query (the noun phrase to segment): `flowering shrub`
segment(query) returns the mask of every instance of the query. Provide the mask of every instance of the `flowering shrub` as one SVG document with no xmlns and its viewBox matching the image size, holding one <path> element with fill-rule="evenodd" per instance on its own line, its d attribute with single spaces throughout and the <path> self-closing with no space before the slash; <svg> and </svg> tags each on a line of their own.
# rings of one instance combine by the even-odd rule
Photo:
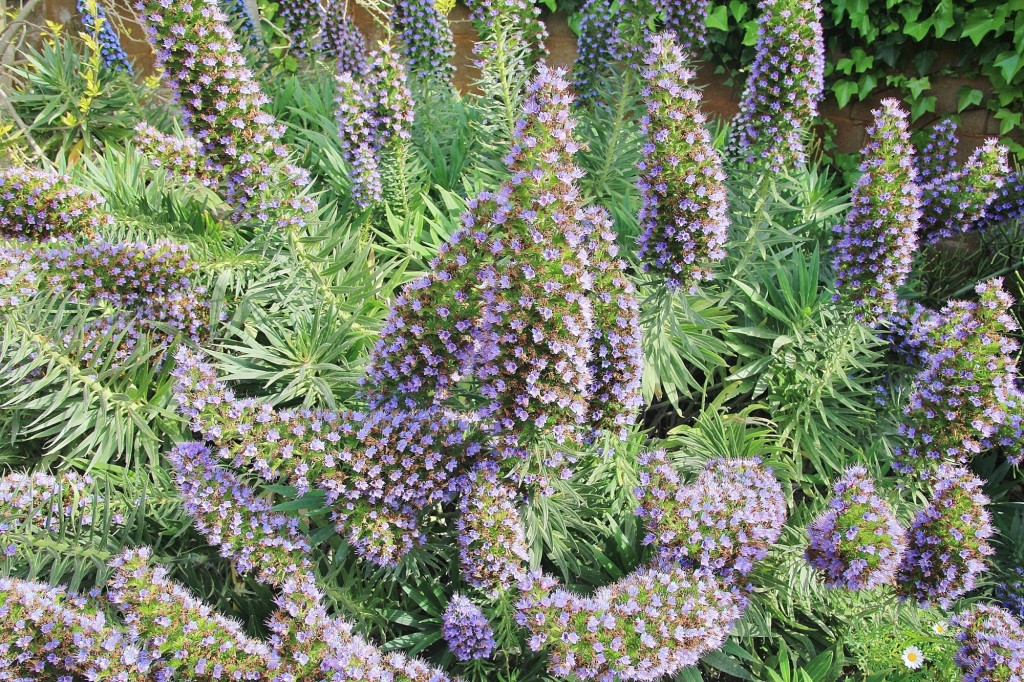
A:
<svg viewBox="0 0 1024 682">
<path fill-rule="evenodd" d="M 997 607 L 977 604 L 970 610 L 954 618 L 953 623 L 960 630 L 956 636 L 961 645 L 954 659 L 963 673 L 963 682 L 1009 682 L 1024 678 L 1024 630 L 1019 621 L 1009 613 Z"/>
<path fill-rule="evenodd" d="M 452 598 L 443 616 L 443 633 L 446 641 L 458 659 L 465 661 L 490 657 L 496 647 L 493 630 L 480 608 L 462 595 L 456 594 Z"/>
<path fill-rule="evenodd" d="M 384 193 L 380 168 L 380 160 L 409 138 L 409 128 L 413 121 L 413 101 L 407 86 L 405 66 L 388 45 L 382 42 L 367 58 L 364 71 L 342 72 L 338 75 L 337 113 L 343 150 L 349 164 L 353 198 L 359 207 L 366 208 L 384 199 Z"/>
<path fill-rule="evenodd" d="M 979 301 L 953 301 L 922 325 L 923 349 L 921 353 L 923 367 L 916 377 L 912 392 L 903 411 L 905 416 L 899 432 L 908 439 L 908 444 L 897 451 L 896 469 L 905 472 L 925 472 L 946 461 L 966 462 L 969 458 L 996 446 L 1004 446 L 1011 462 L 1021 462 L 1022 405 L 1020 392 L 1016 385 L 1017 367 L 1013 356 L 1018 344 L 1010 335 L 1019 328 L 1008 311 L 1013 301 L 1004 290 L 1002 279 L 996 279 L 976 286 Z"/>
<path fill-rule="evenodd" d="M 862 466 L 852 466 L 833 486 L 834 496 L 825 512 L 814 520 L 809 528 L 810 541 L 805 555 L 812 566 L 824 574 L 825 583 L 831 587 L 844 587 L 850 589 L 870 589 L 893 582 L 904 551 L 904 530 L 900 525 L 890 504 L 876 493 L 874 484 Z"/>
<path fill-rule="evenodd" d="M 25 241 L 42 241 L 92 236 L 99 226 L 112 224 L 113 218 L 102 210 L 103 199 L 96 194 L 72 185 L 70 178 L 49 172 L 19 167 L 0 170 L 0 237 Z"/>
<path fill-rule="evenodd" d="M 986 570 L 986 559 L 994 552 L 987 541 L 993 532 L 986 506 L 988 500 L 979 490 L 983 483 L 962 467 L 943 465 L 937 470 L 932 502 L 915 515 L 907 534 L 907 546 L 897 574 L 897 589 L 902 597 L 914 599 L 924 605 L 934 602 L 946 607 L 955 599 L 973 589 L 978 575 Z"/>
<path fill-rule="evenodd" d="M 647 532 L 644 543 L 656 545 L 666 559 L 722 574 L 734 571 L 741 575 L 749 574 L 754 562 L 764 558 L 770 546 L 777 540 L 785 519 L 785 503 L 778 484 L 770 471 L 763 468 L 759 460 L 714 460 L 709 463 L 693 485 L 684 487 L 663 451 L 653 451 L 641 457 L 640 485 L 636 492 L 640 502 L 638 515 L 646 520 Z"/>
<path fill-rule="evenodd" d="M 216 0 L 173 3 L 168 0 L 149 0 L 139 5 L 147 34 L 156 51 L 158 65 L 164 69 L 167 84 L 173 92 L 189 134 L 199 142 L 207 174 L 221 179 L 225 199 L 235 210 L 236 220 L 275 221 L 281 228 L 300 223 L 316 206 L 301 193 L 308 183 L 308 173 L 286 161 L 287 151 L 278 141 L 284 130 L 264 108 L 269 101 L 251 72 Z M 178 159 L 172 146 L 170 156 L 159 159 L 166 168 L 194 167 L 191 150 L 186 150 L 186 159 Z"/>
<path fill-rule="evenodd" d="M 642 73 L 646 83 L 642 95 L 647 105 L 647 112 L 641 120 L 641 132 L 649 141 L 644 148 L 645 158 L 641 163 L 639 184 L 644 203 L 639 215 L 643 228 L 639 241 L 639 255 L 646 269 L 664 273 L 668 288 L 690 287 L 711 277 L 709 265 L 725 257 L 724 245 L 728 238 L 729 220 L 721 157 L 714 148 L 699 107 L 701 93 L 687 86 L 695 74 L 685 67 L 682 50 L 667 33 L 652 37 Z"/>
<path fill-rule="evenodd" d="M 818 105 L 824 92 L 824 42 L 821 25 L 821 6 L 817 0 L 761 0 L 758 6 L 760 11 L 756 53 L 740 102 L 740 110 L 733 122 L 729 148 L 731 154 L 747 163 L 762 162 L 774 172 L 806 164 L 804 138 L 818 113 Z"/>
<path fill-rule="evenodd" d="M 882 101 L 882 108 L 874 111 L 874 124 L 867 132 L 871 139 L 863 150 L 862 172 L 852 191 L 852 208 L 843 224 L 834 229 L 840 236 L 833 246 L 837 293 L 833 299 L 847 298 L 857 306 L 859 315 L 870 321 L 895 310 L 898 302 L 897 291 L 906 281 L 911 269 L 918 242 L 917 236 L 921 192 L 915 180 L 914 158 L 907 128 L 907 115 L 895 99 Z"/>
</svg>

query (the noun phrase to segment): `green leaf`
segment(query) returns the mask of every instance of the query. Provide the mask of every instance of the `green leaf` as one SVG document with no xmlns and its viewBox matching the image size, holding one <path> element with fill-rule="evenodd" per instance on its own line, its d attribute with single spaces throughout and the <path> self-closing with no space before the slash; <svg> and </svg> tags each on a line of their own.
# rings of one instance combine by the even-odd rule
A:
<svg viewBox="0 0 1024 682">
<path fill-rule="evenodd" d="M 954 17 L 952 0 L 942 0 L 931 17 L 935 30 L 934 34 L 936 38 L 940 38 L 955 24 Z"/>
<path fill-rule="evenodd" d="M 848 80 L 841 80 L 833 84 L 832 89 L 836 96 L 837 101 L 840 108 L 845 108 L 848 104 L 853 96 L 859 92 L 860 88 L 856 82 Z"/>
<path fill-rule="evenodd" d="M 1000 121 L 1000 135 L 1005 135 L 1017 127 L 1021 126 L 1024 115 L 1020 112 L 1014 112 L 1007 109 L 1001 109 L 994 114 L 994 118 Z"/>
<path fill-rule="evenodd" d="M 962 113 L 967 107 L 980 105 L 982 101 L 984 93 L 980 90 L 969 86 L 964 86 L 960 88 L 958 95 L 958 106 L 957 113 Z"/>
<path fill-rule="evenodd" d="M 911 106 L 911 116 L 912 120 L 916 120 L 926 113 L 934 112 L 935 110 L 937 100 L 936 96 L 929 96 L 914 100 Z"/>
<path fill-rule="evenodd" d="M 743 0 L 730 0 L 729 9 L 732 16 L 737 23 L 741 22 L 746 15 L 749 8 L 747 3 Z"/>
<path fill-rule="evenodd" d="M 708 14 L 705 21 L 707 27 L 724 31 L 729 31 L 728 9 L 724 6 L 716 6 L 713 11 Z"/>
<path fill-rule="evenodd" d="M 1010 83 L 1017 74 L 1024 66 L 1024 55 L 1014 52 L 1007 51 L 999 54 L 992 64 L 1001 70 L 1003 77 L 1007 83 Z"/>
<path fill-rule="evenodd" d="M 1002 21 L 993 17 L 990 10 L 983 8 L 979 8 L 974 10 L 968 15 L 960 34 L 970 39 L 977 47 L 988 33 L 997 29 L 1002 23 Z"/>
<path fill-rule="evenodd" d="M 753 680 L 753 678 L 747 670 L 734 658 L 716 650 L 708 654 L 702 659 L 704 663 L 722 672 L 742 680 Z"/>
</svg>

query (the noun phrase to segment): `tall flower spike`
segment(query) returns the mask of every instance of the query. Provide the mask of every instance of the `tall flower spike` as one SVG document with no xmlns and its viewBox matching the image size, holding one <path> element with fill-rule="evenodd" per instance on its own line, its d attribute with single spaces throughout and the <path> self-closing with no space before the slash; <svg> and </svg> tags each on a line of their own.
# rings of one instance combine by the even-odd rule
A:
<svg viewBox="0 0 1024 682">
<path fill-rule="evenodd" d="M 673 32 L 682 50 L 693 56 L 699 56 L 706 44 L 707 25 L 706 21 L 710 8 L 710 0 L 654 0 L 655 9 L 664 15 L 665 19 L 664 24 L 665 28 Z"/>
<path fill-rule="evenodd" d="M 994 551 L 987 541 L 993 531 L 985 506 L 989 501 L 980 491 L 983 483 L 963 467 L 943 465 L 937 472 L 932 502 L 916 514 L 907 534 L 907 547 L 897 574 L 897 590 L 902 598 L 915 600 L 923 606 L 936 602 L 945 609 L 955 599 L 974 589 L 977 577 L 987 569 L 986 560 Z"/>
<path fill-rule="evenodd" d="M 442 617 L 442 632 L 445 640 L 458 660 L 466 661 L 490 658 L 496 647 L 493 629 L 480 607 L 461 594 L 456 593 L 452 597 Z"/>
<path fill-rule="evenodd" d="M 1024 217 L 1024 171 L 1018 170 L 1008 174 L 1002 186 L 998 189 L 995 197 L 986 209 L 985 215 L 977 218 L 970 228 L 974 231 L 983 231 L 994 225 L 1001 225 Z"/>
<path fill-rule="evenodd" d="M 594 324 L 591 371 L 593 382 L 590 389 L 590 425 L 592 429 L 614 432 L 624 439 L 629 427 L 636 422 L 643 403 L 641 388 L 643 370 L 642 329 L 639 318 L 640 306 L 634 286 L 626 272 L 627 264 L 620 256 L 613 223 L 606 209 L 597 206 L 585 208 L 586 218 L 592 225 L 592 240 L 588 249 L 592 253 L 590 268 L 595 274 L 591 296 Z"/>
<path fill-rule="evenodd" d="M 962 672 L 964 682 L 1017 682 L 1024 679 L 1024 631 L 1019 620 L 1005 610 L 990 605 L 976 604 L 968 611 L 953 618 L 952 625 L 959 629 L 956 637 L 961 646 L 954 656 L 955 662 Z"/>
<path fill-rule="evenodd" d="M 890 504 L 877 494 L 873 483 L 863 467 L 856 466 L 848 468 L 843 477 L 833 487 L 834 497 L 830 500 L 828 510 L 814 520 L 809 528 L 810 542 L 806 552 L 806 557 L 811 566 L 823 573 L 826 586 L 853 589 L 870 589 L 893 582 L 905 547 L 904 530 L 900 525 Z"/>
<path fill-rule="evenodd" d="M 318 49 L 326 58 L 336 60 L 336 73 L 348 73 L 359 74 L 364 73 L 367 67 L 367 56 L 366 39 L 351 17 L 348 12 L 348 0 L 326 0 L 321 7 L 323 28 Z"/>
<path fill-rule="evenodd" d="M 663 274 L 670 289 L 685 287 L 695 289 L 697 283 L 711 278 L 711 263 L 724 259 L 730 224 L 721 157 L 714 147 L 699 106 L 701 94 L 689 85 L 695 74 L 684 66 L 684 54 L 669 33 L 651 37 L 642 72 L 645 83 L 642 95 L 648 110 L 641 120 L 641 131 L 646 140 L 638 183 L 643 203 L 639 215 L 642 231 L 638 241 L 640 258 L 645 268 Z"/>
<path fill-rule="evenodd" d="M 635 492 L 641 504 L 636 514 L 645 520 L 648 532 L 644 541 L 661 549 L 661 557 L 727 575 L 734 571 L 741 575 L 749 574 L 754 562 L 764 558 L 770 546 L 778 539 L 785 521 L 786 505 L 779 485 L 773 475 L 757 459 L 712 460 L 692 486 L 682 486 L 680 477 L 662 449 L 641 455 L 639 486 Z"/>
<path fill-rule="evenodd" d="M 284 129 L 265 108 L 269 101 L 248 67 L 217 0 L 197 0 L 173 3 L 162 0 L 144 0 L 138 5 L 147 34 L 179 107 L 188 133 L 201 144 L 208 175 L 221 179 L 225 199 L 235 210 L 235 219 L 246 221 L 275 222 L 281 227 L 302 224 L 305 215 L 315 210 L 315 202 L 304 195 L 309 173 L 287 162 L 287 149 L 279 142 Z"/>
<path fill-rule="evenodd" d="M 309 54 L 314 36 L 318 30 L 320 17 L 318 9 L 318 3 L 307 0 L 279 0 L 279 15 L 282 21 L 284 30 L 291 40 L 291 52 L 297 57 L 302 58 Z"/>
<path fill-rule="evenodd" d="M 471 10 L 470 17 L 483 40 L 493 39 L 493 25 L 500 20 L 505 21 L 510 29 L 517 32 L 532 45 L 531 56 L 534 61 L 547 57 L 548 51 L 544 43 L 548 36 L 546 26 L 540 19 L 540 10 L 537 6 L 535 0 L 468 0 L 466 4 Z"/>
<path fill-rule="evenodd" d="M 460 516 L 457 523 L 460 564 L 463 579 L 470 585 L 494 596 L 514 586 L 525 576 L 529 555 L 521 520 L 519 516 L 519 495 L 510 482 L 499 480 L 497 467 L 491 464 L 479 466 L 467 482 L 467 488 L 460 500 Z"/>
<path fill-rule="evenodd" d="M 803 141 L 818 113 L 818 106 L 824 92 L 824 42 L 821 24 L 821 8 L 819 0 L 760 0 L 756 54 L 740 103 L 740 110 L 733 122 L 729 145 L 729 153 L 747 163 L 764 163 L 772 172 L 806 164 L 806 154 Z"/>
<path fill-rule="evenodd" d="M 381 175 L 381 161 L 411 137 L 410 129 L 414 118 L 412 97 L 406 84 L 405 66 L 387 43 L 381 43 L 369 56 L 365 73 L 342 73 L 338 75 L 337 114 L 344 157 L 349 166 L 353 200 L 363 209 L 385 199 Z"/>
<path fill-rule="evenodd" d="M 448 18 L 439 11 L 435 0 L 394 0 L 390 18 L 391 23 L 401 42 L 401 51 L 407 62 L 410 75 L 422 78 L 432 78 L 451 87 L 454 73 L 455 44 Z"/>
<path fill-rule="evenodd" d="M 107 67 L 117 71 L 122 71 L 130 75 L 134 75 L 132 64 L 123 48 L 117 31 L 101 5 L 95 0 L 77 0 L 76 6 L 78 11 L 82 16 L 82 22 L 86 30 L 97 39 L 103 62 Z"/>
<path fill-rule="evenodd" d="M 1018 345 L 1013 335 L 1019 328 L 1010 311 L 1014 300 L 1003 290 L 1001 278 L 977 285 L 978 301 L 953 301 L 923 324 L 919 334 L 923 339 L 921 355 L 923 367 L 916 377 L 905 407 L 899 433 L 909 441 L 896 451 L 895 468 L 904 473 L 927 473 L 944 462 L 966 463 L 969 458 L 1001 445 L 1012 464 L 1024 463 L 1024 397 L 1017 386 L 1018 370 L 1015 357 Z"/>
<path fill-rule="evenodd" d="M 151 662 L 150 654 L 145 651 L 136 632 L 112 627 L 98 604 L 79 596 L 67 594 L 64 589 L 13 578 L 0 578 L 0 627 L 4 634 L 0 649 L 0 678 L 14 680 L 122 680 L 126 682 L 142 682 L 153 679 L 148 673 Z"/>
<path fill-rule="evenodd" d="M 201 680 L 231 679 L 242 680 L 268 680 L 268 671 L 276 667 L 269 646 L 245 636 L 241 624 L 219 615 L 183 587 L 169 579 L 165 568 L 150 566 L 150 551 L 144 548 L 128 551 L 110 563 L 115 572 L 107 586 L 109 599 L 121 612 L 130 632 L 138 632 L 143 640 L 149 642 L 158 680 L 184 679 Z"/>
<path fill-rule="evenodd" d="M 869 141 L 862 152 L 861 174 L 852 190 L 852 207 L 844 223 L 835 228 L 838 238 L 833 247 L 837 291 L 833 300 L 847 299 L 859 308 L 858 316 L 873 323 L 881 316 L 895 311 L 898 301 L 898 290 L 907 280 L 918 244 L 920 190 L 915 180 L 914 156 L 907 129 L 907 113 L 901 109 L 897 100 L 887 99 L 882 102 L 882 108 L 874 112 L 874 125 L 868 129 Z"/>
<path fill-rule="evenodd" d="M 996 199 L 999 189 L 1005 182 L 1009 173 L 1007 161 L 1007 150 L 994 139 L 990 139 L 981 147 L 975 150 L 968 161 L 963 167 L 945 175 L 939 176 L 922 186 L 922 232 L 929 243 L 951 238 L 970 229 L 971 225 L 984 219 L 988 206 Z"/>
<path fill-rule="evenodd" d="M 658 680 L 696 664 L 701 656 L 722 645 L 746 606 L 746 594 L 737 587 L 724 584 L 714 576 L 677 565 L 641 569 L 587 597 L 556 587 L 555 580 L 533 575 L 521 585 L 524 595 L 517 604 L 518 620 L 532 635 L 528 641 L 531 650 L 547 649 L 550 655 L 549 672 L 556 676 L 572 676 L 580 680 Z"/>
<path fill-rule="evenodd" d="M 42 241 L 94 237 L 97 229 L 113 224 L 113 217 L 102 210 L 104 199 L 97 194 L 73 185 L 70 178 L 47 171 L 18 167 L 0 169 L 0 238 L 24 241 Z"/>
<path fill-rule="evenodd" d="M 922 184 L 927 184 L 933 181 L 938 180 L 955 172 L 957 168 L 956 155 L 959 139 L 957 134 L 958 124 L 953 118 L 943 117 L 928 131 L 928 141 L 917 158 L 917 167 L 919 171 L 918 181 Z"/>
<path fill-rule="evenodd" d="M 578 55 L 573 67 L 573 88 L 578 95 L 580 105 L 598 100 L 602 79 L 612 72 L 616 64 L 627 60 L 636 55 L 639 44 L 634 42 L 642 37 L 642 26 L 645 16 L 636 0 L 586 0 L 580 9 L 580 18 L 578 38 Z"/>
</svg>

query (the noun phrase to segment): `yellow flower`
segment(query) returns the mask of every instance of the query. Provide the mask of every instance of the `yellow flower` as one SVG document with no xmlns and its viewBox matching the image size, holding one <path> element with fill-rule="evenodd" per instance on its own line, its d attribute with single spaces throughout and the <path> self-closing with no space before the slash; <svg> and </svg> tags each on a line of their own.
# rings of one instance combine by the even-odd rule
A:
<svg viewBox="0 0 1024 682">
<path fill-rule="evenodd" d="M 449 14 L 454 7 L 456 0 L 435 0 L 435 4 L 439 12 L 443 15 Z"/>
<path fill-rule="evenodd" d="M 905 649 L 902 654 L 902 659 L 906 667 L 912 669 L 919 669 L 922 665 L 924 661 L 924 656 L 921 650 L 915 646 L 910 646 Z"/>
</svg>

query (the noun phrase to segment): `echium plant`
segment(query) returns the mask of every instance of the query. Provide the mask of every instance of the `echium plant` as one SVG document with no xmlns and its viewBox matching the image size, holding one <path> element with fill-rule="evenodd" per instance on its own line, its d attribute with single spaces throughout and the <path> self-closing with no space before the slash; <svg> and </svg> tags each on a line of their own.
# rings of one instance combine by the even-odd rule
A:
<svg viewBox="0 0 1024 682">
<path fill-rule="evenodd" d="M 1007 611 L 994 606 L 977 604 L 968 611 L 953 618 L 952 625 L 958 629 L 957 638 L 961 646 L 953 658 L 963 674 L 963 682 L 1013 682 L 1024 679 L 1024 631 L 1019 620 Z"/>
<path fill-rule="evenodd" d="M 893 583 L 904 549 L 904 528 L 900 525 L 890 504 L 877 493 L 866 469 L 861 466 L 852 466 L 833 486 L 834 497 L 830 500 L 828 509 L 813 521 L 809 528 L 810 541 L 805 554 L 811 566 L 822 572 L 826 586 L 852 589 L 869 589 Z"/>
<path fill-rule="evenodd" d="M 540 18 L 540 10 L 537 6 L 535 0 L 471 0 L 465 4 L 471 9 L 470 17 L 484 41 L 493 40 L 495 23 L 501 21 L 508 29 L 517 33 L 531 46 L 529 53 L 533 61 L 543 58 L 549 53 L 544 43 L 548 36 L 547 28 Z"/>
<path fill-rule="evenodd" d="M 300 58 L 308 55 L 311 51 L 315 35 L 320 27 L 320 20 L 319 3 L 305 0 L 281 0 L 278 4 L 278 14 L 283 24 L 282 28 L 290 40 L 290 50 L 295 56 Z"/>
<path fill-rule="evenodd" d="M 322 6 L 323 20 L 322 33 L 319 42 L 319 51 L 326 58 L 335 60 L 337 73 L 362 73 L 366 67 L 366 38 L 348 13 L 348 0 L 328 0 Z"/>
<path fill-rule="evenodd" d="M 647 521 L 650 541 L 658 548 L 652 560 L 617 582 L 586 597 L 558 587 L 557 580 L 535 572 L 522 581 L 523 597 L 517 604 L 519 622 L 530 632 L 529 646 L 534 650 L 548 649 L 551 659 L 550 671 L 557 675 L 571 675 L 583 680 L 651 680 L 676 673 L 696 663 L 702 655 L 722 645 L 748 603 L 745 576 L 778 538 L 785 520 L 785 504 L 777 481 L 757 460 L 718 460 L 710 462 L 693 486 L 684 486 L 662 450 L 642 455 L 638 514 Z"/>
<path fill-rule="evenodd" d="M 82 22 L 87 31 L 94 36 L 99 46 L 103 62 L 107 67 L 133 75 L 134 71 L 131 63 L 121 43 L 117 30 L 112 24 L 102 6 L 98 4 L 97 0 L 77 0 L 76 7 L 82 18 Z"/>
<path fill-rule="evenodd" d="M 907 114 L 895 99 L 886 99 L 874 113 L 874 125 L 867 130 L 869 141 L 862 151 L 861 173 L 854 185 L 851 199 L 852 207 L 844 222 L 834 228 L 838 236 L 832 247 L 836 277 L 834 300 L 846 299 L 854 304 L 861 319 L 872 323 L 898 308 L 898 289 L 905 283 L 911 271 L 918 244 L 920 190 L 916 182 L 917 173 L 914 166 L 914 151 L 907 128 Z"/>
<path fill-rule="evenodd" d="M 493 629 L 480 607 L 461 594 L 454 594 L 451 599 L 447 608 L 443 615 L 442 635 L 457 659 L 464 661 L 490 658 L 496 647 Z"/>
<path fill-rule="evenodd" d="M 367 208 L 383 200 L 385 195 L 381 172 L 382 162 L 395 155 L 398 146 L 408 143 L 414 117 L 412 96 L 406 82 L 407 74 L 404 63 L 388 44 L 382 42 L 368 55 L 364 68 L 353 72 L 341 72 L 338 76 L 337 114 L 343 153 L 349 165 L 352 198 L 360 208 Z"/>
<path fill-rule="evenodd" d="M 740 102 L 739 112 L 733 121 L 728 148 L 731 155 L 749 164 L 762 163 L 773 172 L 804 165 L 807 159 L 804 140 L 818 113 L 818 107 L 824 92 L 824 42 L 821 24 L 821 8 L 819 0 L 760 0 L 756 54 Z"/>
<path fill-rule="evenodd" d="M 907 439 L 907 444 L 897 450 L 894 466 L 899 472 L 924 474 L 945 462 L 966 463 L 970 458 L 994 447 L 1002 447 L 1012 463 L 1019 464 L 1024 456 L 1024 398 L 1017 386 L 1018 371 L 1015 358 L 1018 345 L 1012 335 L 1019 328 L 1009 309 L 1014 301 L 1004 290 L 1001 278 L 976 286 L 978 301 L 951 301 L 939 313 L 922 318 L 921 329 L 914 332 L 922 338 L 920 355 L 922 364 L 905 407 L 899 433 Z"/>
<path fill-rule="evenodd" d="M 706 44 L 707 25 L 706 21 L 710 8 L 710 0 L 654 0 L 654 8 L 664 16 L 664 28 L 673 32 L 681 48 L 692 58 L 699 56 Z"/>
<path fill-rule="evenodd" d="M 92 237 L 100 226 L 112 224 L 114 218 L 102 210 L 103 197 L 73 185 L 70 178 L 47 171 L 17 167 L 0 170 L 0 238 L 36 242 Z"/>
<path fill-rule="evenodd" d="M 224 198 L 234 210 L 236 219 L 245 221 L 274 222 L 281 227 L 302 224 L 305 215 L 315 210 L 315 202 L 302 195 L 308 183 L 308 173 L 287 161 L 288 150 L 279 142 L 284 129 L 265 108 L 269 101 L 245 61 L 241 48 L 227 24 L 227 18 L 216 0 L 192 0 L 188 2 L 172 2 L 168 0 L 144 0 L 139 6 L 145 28 L 183 117 L 187 132 L 200 144 L 205 178 L 219 178 Z M 167 168 L 195 165 L 193 158 L 180 160 L 173 156 L 162 159 Z M 157 156 L 159 150 L 150 145 L 147 150 Z M 151 130 L 145 137 L 153 138 Z"/>
<path fill-rule="evenodd" d="M 932 500 L 929 505 L 917 512 L 907 532 L 906 549 L 897 573 L 897 591 L 902 598 L 915 600 L 923 606 L 936 603 L 947 609 L 952 601 L 974 589 L 978 576 L 986 570 L 988 557 L 994 552 L 988 541 L 993 532 L 989 514 L 985 507 L 989 501 L 980 491 L 983 483 L 967 469 L 944 463 L 935 473 Z"/>
<path fill-rule="evenodd" d="M 968 230 L 975 224 L 985 220 L 988 208 L 1007 179 L 1009 168 L 1007 164 L 1007 150 L 991 139 L 973 152 L 969 160 L 961 167 L 956 162 L 955 157 L 958 140 L 956 133 L 957 127 L 952 119 L 943 119 L 930 132 L 929 140 L 918 160 L 922 198 L 921 235 L 929 243 L 950 238 Z"/>
<path fill-rule="evenodd" d="M 638 241 L 640 258 L 645 269 L 664 274 L 668 288 L 694 288 L 698 282 L 711 279 L 711 262 L 724 259 L 730 224 L 722 160 L 712 141 L 699 107 L 701 94 L 689 85 L 695 74 L 685 66 L 682 50 L 668 32 L 650 38 L 642 70 L 644 85 L 642 96 L 647 110 L 641 120 L 641 131 L 646 139 L 638 182 L 643 202 L 639 215 L 642 231 Z"/>
<path fill-rule="evenodd" d="M 653 10 L 649 0 L 588 0 L 581 6 L 578 41 L 578 56 L 573 67 L 573 85 L 581 104 L 596 101 L 600 94 L 601 79 L 607 76 L 617 64 L 634 58 L 643 41 L 646 24 Z"/>
<path fill-rule="evenodd" d="M 435 79 L 439 82 L 451 86 L 454 70 L 455 45 L 450 25 L 446 17 L 439 10 L 435 0 L 394 0 L 390 16 L 391 27 L 397 34 L 401 45 L 400 50 L 406 61 L 409 74 L 414 77 Z"/>
<path fill-rule="evenodd" d="M 971 226 L 971 230 L 984 230 L 991 226 L 1003 224 L 1024 217 L 1024 172 L 1017 170 L 1007 175 L 1002 186 L 997 190 L 996 195 L 986 209 L 984 216 L 979 219 Z"/>
</svg>

